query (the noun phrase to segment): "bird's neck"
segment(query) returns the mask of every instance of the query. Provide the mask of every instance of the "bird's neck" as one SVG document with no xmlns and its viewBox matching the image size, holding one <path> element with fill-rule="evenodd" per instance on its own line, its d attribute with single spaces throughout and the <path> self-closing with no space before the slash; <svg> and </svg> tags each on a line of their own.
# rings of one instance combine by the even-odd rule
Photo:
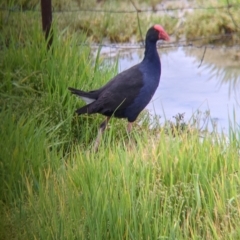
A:
<svg viewBox="0 0 240 240">
<path fill-rule="evenodd" d="M 156 48 L 156 42 L 148 41 L 146 41 L 145 48 L 145 52 L 143 61 L 147 61 L 150 62 L 155 61 L 160 62 L 159 56 Z"/>
</svg>

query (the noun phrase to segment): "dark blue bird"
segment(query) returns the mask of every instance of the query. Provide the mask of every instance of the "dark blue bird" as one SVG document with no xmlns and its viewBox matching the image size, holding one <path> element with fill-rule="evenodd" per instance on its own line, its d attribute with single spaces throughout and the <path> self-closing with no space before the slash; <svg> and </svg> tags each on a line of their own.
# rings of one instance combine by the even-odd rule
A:
<svg viewBox="0 0 240 240">
<path fill-rule="evenodd" d="M 145 54 L 142 62 L 122 72 L 109 81 L 108 83 L 99 89 L 88 92 L 72 88 L 68 88 L 72 93 L 82 98 L 86 103 L 88 104 L 76 110 L 76 113 L 80 115 L 85 113 L 90 114 L 99 113 L 108 117 L 100 126 L 99 133 L 95 145 L 95 149 L 97 149 L 100 141 L 101 136 L 106 127 L 111 116 L 119 118 L 126 118 L 128 121 L 128 132 L 131 131 L 132 124 L 136 119 L 141 111 L 145 108 L 152 98 L 159 84 L 161 72 L 161 65 L 159 56 L 156 47 L 157 40 L 162 40 L 169 41 L 169 36 L 161 25 L 155 25 L 149 29 L 146 35 L 145 46 Z"/>
</svg>

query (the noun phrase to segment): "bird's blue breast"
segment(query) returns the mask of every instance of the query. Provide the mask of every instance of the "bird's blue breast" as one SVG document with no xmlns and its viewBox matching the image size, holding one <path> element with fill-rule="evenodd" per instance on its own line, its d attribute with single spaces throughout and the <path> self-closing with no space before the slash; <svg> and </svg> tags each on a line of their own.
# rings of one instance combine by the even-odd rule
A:
<svg viewBox="0 0 240 240">
<path fill-rule="evenodd" d="M 132 122 L 135 121 L 140 112 L 145 108 L 152 98 L 159 84 L 161 72 L 161 67 L 159 57 L 158 59 L 159 61 L 150 62 L 152 61 L 144 62 L 142 62 L 139 67 L 139 70 L 142 72 L 143 76 L 142 80 L 143 82 L 143 86 L 140 90 L 138 95 L 130 106 L 126 108 L 125 113 L 125 114 L 128 119 L 128 121 Z"/>
</svg>

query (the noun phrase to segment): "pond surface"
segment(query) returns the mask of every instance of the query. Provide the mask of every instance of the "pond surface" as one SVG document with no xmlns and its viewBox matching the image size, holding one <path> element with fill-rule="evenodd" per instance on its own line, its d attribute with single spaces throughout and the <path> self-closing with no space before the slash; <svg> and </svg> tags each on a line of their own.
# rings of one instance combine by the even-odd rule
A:
<svg viewBox="0 0 240 240">
<path fill-rule="evenodd" d="M 201 59 L 203 55 L 204 49 L 188 48 L 187 49 L 180 48 L 176 49 L 159 51 L 162 67 L 162 71 L 160 84 L 152 100 L 146 108 L 153 114 L 161 116 L 160 121 L 163 122 L 167 119 L 168 120 L 174 121 L 173 116 L 184 113 L 184 118 L 186 122 L 191 118 L 193 114 L 202 113 L 210 112 L 210 117 L 217 126 L 218 130 L 227 133 L 229 128 L 229 120 L 238 124 L 240 123 L 240 61 L 238 57 L 238 51 L 230 55 L 225 51 L 219 49 L 207 50 L 201 64 Z M 118 52 L 118 68 L 120 72 L 138 63 L 142 60 L 144 50 L 139 51 L 135 50 L 127 53 Z M 113 61 L 117 60 L 114 56 Z"/>
</svg>

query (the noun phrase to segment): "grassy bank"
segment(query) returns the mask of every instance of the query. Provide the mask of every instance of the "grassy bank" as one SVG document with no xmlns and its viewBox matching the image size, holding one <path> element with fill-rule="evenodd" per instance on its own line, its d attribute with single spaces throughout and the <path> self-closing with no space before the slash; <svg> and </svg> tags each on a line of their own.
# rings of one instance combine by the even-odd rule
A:
<svg viewBox="0 0 240 240">
<path fill-rule="evenodd" d="M 53 19 L 60 31 L 75 33 L 78 32 L 84 32 L 90 41 L 97 42 L 140 42 L 144 37 L 144 30 L 156 23 L 163 25 L 170 35 L 177 40 L 181 40 L 193 41 L 194 44 L 200 43 L 239 44 L 240 40 L 239 25 L 240 19 L 239 14 L 240 4 L 240 0 L 223 1 L 204 1 L 200 0 L 194 1 L 163 1 L 149 0 L 145 1 L 141 0 L 132 1 L 104 0 L 100 1 L 94 0 L 83 1 L 77 0 L 74 1 L 62 0 L 60 1 L 52 1 L 53 9 Z M 31 0 L 20 1 L 16 0 L 9 3 L 0 2 L 0 7 L 5 10 L 0 10 L 0 26 L 6 25 L 13 26 L 18 25 L 19 21 L 26 21 L 29 28 L 33 23 L 39 22 L 41 17 L 40 6 L 39 1 Z M 22 35 L 26 30 L 24 28 Z"/>
<path fill-rule="evenodd" d="M 156 239 L 239 239 L 240 205 L 239 142 L 239 130 L 234 123 L 230 129 L 228 140 L 215 132 L 198 134 L 197 124 L 176 134 L 173 125 L 159 126 L 149 130 L 149 122 L 145 121 L 143 125 L 138 124 L 130 136 L 126 134 L 124 121 L 112 119 L 97 153 L 92 152 L 92 143 L 97 133 L 98 124 L 104 119 L 100 116 L 86 117 L 88 116 L 75 117 L 73 111 L 82 103 L 68 93 L 67 86 L 80 87 L 86 90 L 99 87 L 115 74 L 117 68 L 104 65 L 100 58 L 93 59 L 89 47 L 78 43 L 86 43 L 86 35 L 55 31 L 53 50 L 47 51 L 40 24 L 35 18 L 30 27 L 26 19 L 21 18 L 15 28 L 2 27 L 0 63 L 0 183 L 0 239 Z"/>
</svg>

